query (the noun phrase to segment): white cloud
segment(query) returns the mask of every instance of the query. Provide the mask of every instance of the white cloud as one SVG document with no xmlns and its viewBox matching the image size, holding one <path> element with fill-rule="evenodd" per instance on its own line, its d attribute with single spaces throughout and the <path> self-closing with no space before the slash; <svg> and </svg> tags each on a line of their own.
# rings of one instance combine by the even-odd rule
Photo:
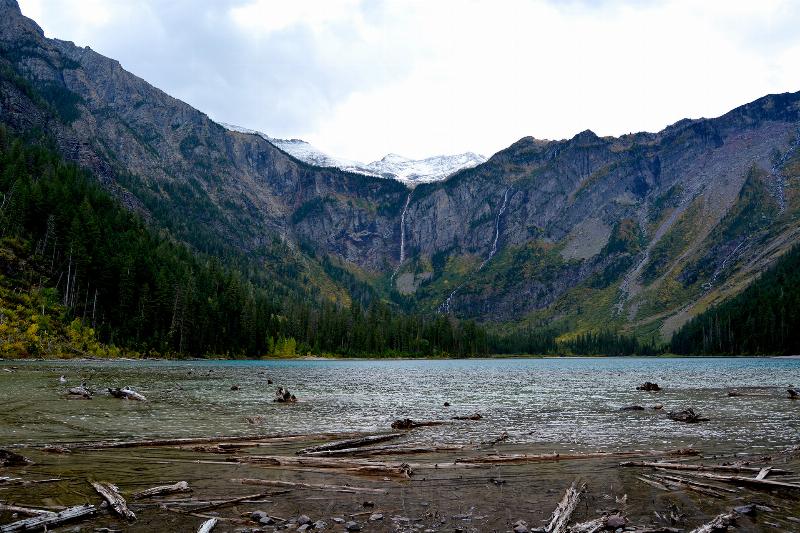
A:
<svg viewBox="0 0 800 533">
<path fill-rule="evenodd" d="M 471 150 L 489 154 L 528 134 L 542 138 L 565 138 L 589 127 L 602 136 L 657 129 L 685 117 L 714 116 L 768 93 L 800 90 L 800 3 L 789 0 L 766 0 L 757 2 L 668 0 L 650 1 L 575 0 L 568 2 L 537 0 L 419 0 L 370 2 L 353 0 L 296 1 L 242 0 L 107 2 L 80 0 L 22 0 L 23 11 L 37 19 L 49 35 L 75 40 L 116 58 L 139 75 L 217 118 L 277 135 L 305 138 L 336 155 L 368 161 L 391 151 L 414 157 Z"/>
</svg>

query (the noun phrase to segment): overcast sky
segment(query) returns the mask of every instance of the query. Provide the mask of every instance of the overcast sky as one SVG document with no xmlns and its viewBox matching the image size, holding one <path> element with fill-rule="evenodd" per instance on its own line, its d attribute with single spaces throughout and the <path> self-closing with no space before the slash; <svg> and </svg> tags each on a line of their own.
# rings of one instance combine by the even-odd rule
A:
<svg viewBox="0 0 800 533">
<path fill-rule="evenodd" d="M 765 94 L 800 90 L 800 2 L 793 0 L 716 1 L 508 0 L 432 0 L 372 1 L 344 0 L 19 0 L 23 13 L 35 19 L 49 36 L 73 41 L 119 60 L 125 68 L 219 120 L 257 129 L 274 136 L 302 138 L 333 154 L 369 162 L 390 151 L 411 157 L 472 151 L 490 155 L 526 135 L 554 139 L 566 138 L 588 128 L 603 136 L 646 130 L 655 131 L 684 117 L 716 116 Z"/>
</svg>

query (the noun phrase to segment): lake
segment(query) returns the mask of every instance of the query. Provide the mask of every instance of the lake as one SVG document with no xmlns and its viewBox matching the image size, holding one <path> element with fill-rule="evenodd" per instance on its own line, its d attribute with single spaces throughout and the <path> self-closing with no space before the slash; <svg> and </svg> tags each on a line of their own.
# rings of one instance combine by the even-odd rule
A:
<svg viewBox="0 0 800 533">
<path fill-rule="evenodd" d="M 394 419 L 437 420 L 480 412 L 483 420 L 457 423 L 420 429 L 419 441 L 465 443 L 492 439 L 507 431 L 510 443 L 548 450 L 662 449 L 689 446 L 724 451 L 768 449 L 800 442 L 800 401 L 787 400 L 786 387 L 800 385 L 800 358 L 551 358 L 543 359 L 416 360 L 163 361 L 1 361 L 0 368 L 18 367 L 15 373 L 0 371 L 0 444 L 126 438 L 179 437 L 265 433 L 300 433 L 386 430 Z M 121 401 L 99 393 L 93 400 L 66 399 L 65 390 L 84 380 L 95 390 L 128 385 L 148 396 L 148 402 Z M 710 421 L 691 425 L 672 422 L 665 412 L 688 407 L 708 417 Z M 290 405 L 271 402 L 278 385 L 290 388 L 300 402 Z M 657 381 L 665 390 L 653 394 L 634 390 L 642 381 Z M 622 407 L 636 404 L 647 407 L 663 403 L 664 410 L 620 411 Z M 742 391 L 742 396 L 728 397 L 731 389 Z M 65 386 L 57 380 L 62 373 L 69 379 Z M 262 417 L 255 425 L 246 420 L 252 416 Z"/>
</svg>

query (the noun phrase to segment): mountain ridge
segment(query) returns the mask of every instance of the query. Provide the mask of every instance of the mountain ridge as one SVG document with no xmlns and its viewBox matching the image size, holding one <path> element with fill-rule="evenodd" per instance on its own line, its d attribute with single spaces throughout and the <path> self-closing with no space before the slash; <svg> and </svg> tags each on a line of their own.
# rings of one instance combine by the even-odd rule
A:
<svg viewBox="0 0 800 533">
<path fill-rule="evenodd" d="M 34 22 L 13 10 L 16 2 L 5 0 L 0 30 L 3 72 L 0 99 L 0 120 L 17 132 L 40 128 L 51 133 L 64 156 L 91 170 L 127 206 L 197 249 L 225 255 L 231 248 L 270 269 L 271 242 L 287 243 L 296 269 L 321 296 L 346 301 L 356 291 L 428 314 L 443 310 L 460 318 L 477 318 L 506 329 L 553 327 L 568 336 L 607 327 L 649 338 L 652 334 L 664 338 L 696 313 L 738 291 L 796 242 L 800 225 L 800 173 L 797 166 L 800 125 L 800 93 L 769 94 L 713 119 L 682 119 L 658 132 L 600 138 L 588 129 L 566 140 L 539 140 L 526 136 L 477 166 L 460 170 L 441 181 L 419 184 L 411 190 L 400 182 L 307 164 L 256 135 L 227 131 L 203 114 L 126 71 L 115 61 L 70 43 L 45 38 Z"/>
</svg>

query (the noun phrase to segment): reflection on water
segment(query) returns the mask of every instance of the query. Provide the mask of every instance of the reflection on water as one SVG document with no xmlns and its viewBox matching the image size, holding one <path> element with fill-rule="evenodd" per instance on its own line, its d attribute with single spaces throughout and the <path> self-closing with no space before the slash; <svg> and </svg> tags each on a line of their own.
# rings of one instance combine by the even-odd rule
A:
<svg viewBox="0 0 800 533">
<path fill-rule="evenodd" d="M 785 388 L 800 385 L 800 359 L 757 359 L 753 358 L 673 359 L 604 358 L 600 359 L 551 359 L 399 361 L 222 361 L 148 362 L 104 361 L 0 362 L 0 367 L 18 366 L 17 373 L 0 372 L 0 443 L 62 441 L 105 438 L 199 436 L 223 434 L 298 433 L 389 429 L 392 420 L 402 417 L 430 420 L 480 412 L 484 420 L 427 428 L 417 434 L 420 439 L 445 442 L 486 441 L 507 430 L 511 442 L 541 445 L 545 449 L 655 449 L 691 445 L 728 451 L 795 444 L 800 440 L 800 402 L 786 399 Z M 84 380 L 95 390 L 128 385 L 147 395 L 147 403 L 117 400 L 101 394 L 90 400 L 65 399 L 65 389 Z M 690 407 L 712 419 L 692 426 L 673 422 L 665 417 L 666 410 Z M 292 405 L 272 403 L 273 390 L 280 385 L 288 387 L 301 401 Z M 647 380 L 659 382 L 665 390 L 656 394 L 636 391 L 634 386 Z M 664 410 L 620 412 L 621 407 L 634 404 L 648 406 L 663 403 Z M 253 426 L 245 418 L 261 414 L 263 421 Z M 741 397 L 728 397 L 726 392 L 735 388 L 745 392 Z M 65 386 L 57 380 L 62 373 L 69 379 Z"/>
</svg>

